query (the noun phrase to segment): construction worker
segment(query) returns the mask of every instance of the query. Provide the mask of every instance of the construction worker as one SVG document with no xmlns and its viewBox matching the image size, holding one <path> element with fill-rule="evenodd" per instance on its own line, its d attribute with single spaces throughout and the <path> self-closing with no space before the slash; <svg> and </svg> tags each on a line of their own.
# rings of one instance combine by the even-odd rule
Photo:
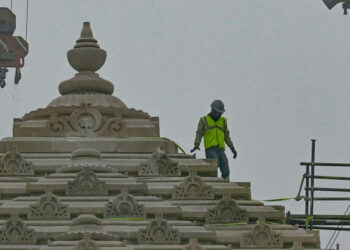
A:
<svg viewBox="0 0 350 250">
<path fill-rule="evenodd" d="M 230 171 L 229 169 L 228 162 L 225 152 L 225 142 L 231 150 L 233 154 L 233 158 L 236 159 L 237 155 L 237 152 L 229 135 L 229 131 L 227 127 L 227 119 L 221 116 L 225 112 L 224 103 L 220 100 L 214 100 L 211 105 L 211 112 L 207 115 L 203 117 L 199 120 L 198 127 L 196 133 L 196 137 L 194 143 L 194 147 L 191 151 L 192 154 L 196 150 L 200 150 L 199 146 L 201 142 L 202 137 L 204 136 L 204 141 L 206 158 L 217 159 L 220 168 L 222 179 L 228 179 Z"/>
</svg>

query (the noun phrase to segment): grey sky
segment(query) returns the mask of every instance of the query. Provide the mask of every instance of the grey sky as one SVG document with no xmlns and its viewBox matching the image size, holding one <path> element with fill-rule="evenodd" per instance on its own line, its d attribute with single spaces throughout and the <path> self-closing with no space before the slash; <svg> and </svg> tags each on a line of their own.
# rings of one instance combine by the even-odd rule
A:
<svg viewBox="0 0 350 250">
<path fill-rule="evenodd" d="M 209 111 L 209 104 L 213 99 L 220 98 L 226 103 L 226 113 L 232 137 L 238 152 L 238 158 L 234 161 L 230 152 L 231 181 L 251 181 L 253 199 L 263 199 L 295 196 L 304 170 L 299 166 L 299 162 L 310 160 L 310 138 L 318 138 L 316 156 L 318 161 L 350 162 L 349 150 L 350 142 L 349 90 L 350 31 L 348 25 L 350 16 L 343 16 L 340 6 L 330 12 L 320 0 L 252 0 L 208 1 L 204 0 L 122 1 L 92 1 L 68 0 L 62 1 L 30 0 L 28 35 L 30 49 L 19 86 L 15 89 L 13 85 L 13 69 L 7 76 L 8 87 L 0 91 L 0 138 L 12 135 L 12 120 L 30 111 L 47 105 L 58 94 L 57 85 L 74 74 L 66 59 L 66 51 L 72 47 L 79 36 L 83 21 L 90 21 L 95 37 L 108 54 L 106 64 L 99 72 L 102 77 L 113 82 L 116 88 L 115 94 L 129 106 L 149 112 L 152 116 L 160 116 L 161 135 L 175 140 L 189 152 L 193 145 L 194 135 L 198 119 Z M 25 1 L 14 1 L 13 10 L 17 16 L 17 35 L 25 36 Z M 317 213 L 343 213 L 347 207 L 346 203 L 316 203 Z M 303 212 L 303 202 L 283 202 L 287 210 L 297 213 Z M 349 233 L 342 233 L 339 241 L 344 249 L 350 245 Z M 329 240 L 329 233 L 321 233 L 323 246 Z M 10 6 L 10 0 L 0 0 L 0 6 Z M 197 157 L 205 157 L 202 149 Z"/>
</svg>

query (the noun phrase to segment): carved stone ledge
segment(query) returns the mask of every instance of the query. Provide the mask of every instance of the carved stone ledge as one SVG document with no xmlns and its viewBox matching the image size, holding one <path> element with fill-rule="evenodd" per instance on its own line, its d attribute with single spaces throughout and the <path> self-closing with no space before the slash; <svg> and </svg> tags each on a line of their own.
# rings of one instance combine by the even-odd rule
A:
<svg viewBox="0 0 350 250">
<path fill-rule="evenodd" d="M 172 195 L 173 200 L 174 199 L 214 199 L 214 191 L 212 187 L 205 184 L 201 177 L 197 176 L 197 175 L 196 171 L 191 171 L 189 172 L 189 176 L 185 178 L 181 184 L 174 187 Z"/>
<path fill-rule="evenodd" d="M 106 195 L 108 194 L 108 190 L 107 185 L 105 182 L 98 179 L 95 172 L 87 168 L 83 168 L 77 175 L 73 181 L 69 181 L 66 187 L 65 191 L 66 195 Z"/>
<path fill-rule="evenodd" d="M 4 224 L 0 230 L 0 244 L 19 244 L 24 245 L 35 244 L 37 240 L 34 229 L 28 229 L 23 222 L 18 216 L 17 214 L 13 214 L 10 219 L 7 220 Z"/>
<path fill-rule="evenodd" d="M 202 246 L 198 244 L 198 239 L 196 238 L 191 238 L 189 244 L 184 247 L 183 250 L 204 250 L 204 248 Z"/>
<path fill-rule="evenodd" d="M 206 217 L 206 223 L 231 223 L 248 222 L 248 218 L 249 219 L 245 210 L 240 208 L 235 201 L 231 199 L 231 194 L 224 194 L 224 197 L 219 202 L 213 209 L 208 209 L 208 211 Z"/>
<path fill-rule="evenodd" d="M 32 165 L 32 163 L 26 161 L 21 153 L 18 151 L 16 146 L 13 146 L 4 154 L 1 160 L 0 165 L 0 176 L 17 175 L 34 175 L 34 169 Z"/>
<path fill-rule="evenodd" d="M 140 244 L 178 244 L 181 242 L 181 238 L 178 230 L 177 229 L 173 229 L 163 217 L 161 214 L 157 214 L 155 219 L 151 220 L 148 225 L 146 229 L 140 229 L 137 234 L 137 242 Z"/>
<path fill-rule="evenodd" d="M 243 234 L 241 239 L 240 246 L 242 248 L 283 248 L 283 241 L 280 234 L 273 231 L 270 225 L 266 224 L 264 219 L 260 218 L 257 225 L 254 226 L 250 232 L 246 233 Z"/>
<path fill-rule="evenodd" d="M 130 193 L 129 195 L 127 190 L 122 190 L 120 194 L 115 197 L 112 201 L 110 201 L 105 205 L 104 210 L 104 218 L 113 217 L 145 217 L 146 215 L 145 209 L 144 205 L 138 204 L 137 202 L 131 194 Z"/>
<path fill-rule="evenodd" d="M 153 153 L 150 157 L 147 162 L 143 163 L 140 164 L 140 167 L 138 173 L 139 176 L 181 176 L 181 170 L 179 166 L 179 163 L 175 162 L 172 162 L 170 158 L 165 152 L 158 148 L 156 152 Z"/>
<path fill-rule="evenodd" d="M 56 195 L 53 194 L 51 190 L 46 190 L 46 192 L 44 195 L 40 196 L 39 200 L 34 204 L 30 205 L 29 210 L 27 215 L 29 220 L 30 219 L 70 219 L 70 211 L 68 205 L 63 205 Z"/>
</svg>

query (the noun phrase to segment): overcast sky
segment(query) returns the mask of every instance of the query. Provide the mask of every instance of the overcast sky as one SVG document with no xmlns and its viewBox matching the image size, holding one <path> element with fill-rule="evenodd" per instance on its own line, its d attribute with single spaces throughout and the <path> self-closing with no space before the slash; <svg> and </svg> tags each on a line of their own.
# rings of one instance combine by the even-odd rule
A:
<svg viewBox="0 0 350 250">
<path fill-rule="evenodd" d="M 208 112 L 210 103 L 218 98 L 224 101 L 229 128 L 239 156 L 233 161 L 231 152 L 227 151 L 230 161 L 231 181 L 251 181 L 253 200 L 295 196 L 304 170 L 298 163 L 310 160 L 310 138 L 317 138 L 316 157 L 317 161 L 336 162 L 350 162 L 349 150 L 350 142 L 349 90 L 350 30 L 348 26 L 350 16 L 344 16 L 339 6 L 330 12 L 320 0 L 247 0 L 215 1 L 197 0 L 128 1 L 29 0 L 28 40 L 30 48 L 22 73 L 22 80 L 16 89 L 13 84 L 13 69 L 7 76 L 7 88 L 0 90 L 0 138 L 12 136 L 12 120 L 30 111 L 47 105 L 51 100 L 59 95 L 57 88 L 60 82 L 73 76 L 74 72 L 67 62 L 66 51 L 72 48 L 80 33 L 83 21 L 90 21 L 95 37 L 108 54 L 106 64 L 99 72 L 102 77 L 113 82 L 116 88 L 115 94 L 128 105 L 160 117 L 161 135 L 175 140 L 188 152 L 192 148 L 197 124 L 200 117 Z M 25 37 L 25 1 L 13 1 L 13 10 L 17 17 L 17 28 L 15 34 Z M 323 202 L 316 204 L 316 213 L 344 213 L 348 203 Z M 303 202 L 290 201 L 281 203 L 294 213 L 303 213 Z M 350 244 L 349 233 L 343 232 L 339 238 L 341 249 L 347 249 Z M 348 183 L 323 183 L 324 186 L 345 186 L 349 187 Z M 329 233 L 322 233 L 322 246 L 329 241 Z M 322 171 L 336 175 L 350 175 L 343 171 Z M 10 6 L 10 0 L 0 0 L 0 6 Z M 203 146 L 197 157 L 204 157 Z"/>
</svg>

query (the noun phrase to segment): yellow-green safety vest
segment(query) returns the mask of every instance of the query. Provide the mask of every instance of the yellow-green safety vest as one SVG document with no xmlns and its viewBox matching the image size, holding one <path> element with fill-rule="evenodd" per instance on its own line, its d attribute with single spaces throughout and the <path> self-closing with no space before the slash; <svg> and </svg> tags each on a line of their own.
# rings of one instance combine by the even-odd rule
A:
<svg viewBox="0 0 350 250">
<path fill-rule="evenodd" d="M 204 141 L 205 149 L 207 149 L 214 146 L 218 146 L 223 149 L 225 149 L 225 140 L 224 127 L 226 123 L 226 119 L 224 117 L 220 117 L 216 122 L 208 115 L 202 117 L 205 126 Z"/>
</svg>

